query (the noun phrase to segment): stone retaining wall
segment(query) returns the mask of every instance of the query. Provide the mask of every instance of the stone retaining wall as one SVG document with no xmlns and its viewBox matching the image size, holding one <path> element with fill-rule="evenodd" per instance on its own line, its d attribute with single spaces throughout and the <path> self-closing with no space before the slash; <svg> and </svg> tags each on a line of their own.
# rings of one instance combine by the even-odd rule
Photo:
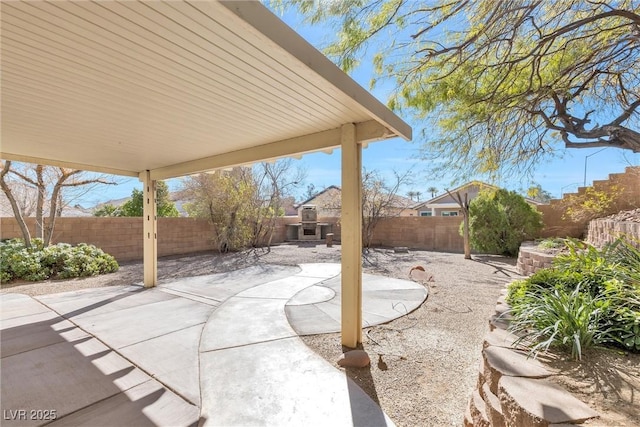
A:
<svg viewBox="0 0 640 427">
<path fill-rule="evenodd" d="M 636 222 L 626 222 L 603 219 L 591 220 L 588 227 L 587 242 L 596 247 L 601 248 L 606 244 L 614 241 L 621 236 L 625 235 L 630 237 L 629 241 L 636 246 L 640 248 L 640 223 Z"/>
<path fill-rule="evenodd" d="M 505 301 L 506 290 L 504 290 L 496 306 L 496 313 L 490 320 L 490 331 L 486 336 L 484 341 L 477 385 L 471 396 L 464 418 L 464 427 L 544 427 L 565 424 L 578 424 L 598 416 L 596 412 L 562 388 L 549 380 L 553 373 L 537 360 L 527 357 L 527 353 L 511 346 L 518 338 L 508 331 L 508 306 Z"/>
<path fill-rule="evenodd" d="M 533 242 L 523 242 L 520 247 L 516 267 L 519 274 L 528 276 L 543 268 L 551 268 L 555 254 L 546 253 L 536 249 L 536 244 Z"/>
</svg>

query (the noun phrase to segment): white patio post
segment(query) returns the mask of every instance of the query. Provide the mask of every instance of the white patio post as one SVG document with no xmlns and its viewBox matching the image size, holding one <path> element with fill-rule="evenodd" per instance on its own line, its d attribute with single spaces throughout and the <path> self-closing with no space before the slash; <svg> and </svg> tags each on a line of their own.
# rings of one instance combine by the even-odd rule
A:
<svg viewBox="0 0 640 427">
<path fill-rule="evenodd" d="M 342 321 L 341 329 L 343 345 L 354 348 L 362 341 L 362 204 L 361 156 L 362 152 L 361 145 L 356 142 L 356 128 L 354 124 L 346 124 L 341 127 L 342 182 L 341 203 L 341 228 L 342 270 L 341 277 L 342 299 L 341 313 Z"/>
<path fill-rule="evenodd" d="M 143 193 L 143 230 L 144 236 L 143 251 L 144 273 L 144 287 L 154 287 L 157 282 L 157 226 L 156 203 L 156 181 L 151 179 L 149 170 L 140 174 L 144 186 Z"/>
</svg>

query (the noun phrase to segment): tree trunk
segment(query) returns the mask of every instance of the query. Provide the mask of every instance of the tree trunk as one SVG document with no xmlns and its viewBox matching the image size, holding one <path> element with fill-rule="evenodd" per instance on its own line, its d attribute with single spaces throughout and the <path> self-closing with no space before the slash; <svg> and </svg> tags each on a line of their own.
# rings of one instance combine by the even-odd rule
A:
<svg viewBox="0 0 640 427">
<path fill-rule="evenodd" d="M 58 204 L 60 197 L 61 186 L 64 181 L 64 173 L 63 178 L 59 179 L 56 183 L 53 190 L 50 202 L 50 206 L 48 219 L 46 224 L 43 224 L 43 229 L 44 233 L 43 238 L 45 247 L 49 246 L 51 243 L 53 232 L 54 227 L 57 216 Z"/>
<path fill-rule="evenodd" d="M 469 232 L 469 221 L 468 208 L 463 210 L 463 228 L 464 250 L 464 259 L 471 259 L 470 239 Z"/>
<path fill-rule="evenodd" d="M 44 166 L 42 165 L 37 165 L 35 171 L 36 171 L 37 185 L 37 194 L 36 213 L 35 211 L 36 219 L 36 238 L 44 239 L 44 225 L 43 220 L 44 214 L 43 214 L 46 195 L 46 186 L 44 182 L 43 172 Z"/>
<path fill-rule="evenodd" d="M 19 207 L 13 194 L 10 188 L 5 181 L 5 176 L 10 169 L 11 163 L 10 161 L 6 161 L 2 171 L 0 174 L 0 186 L 4 192 L 11 205 L 14 215 L 17 221 L 22 233 L 24 242 L 26 248 L 31 248 L 31 236 L 28 228 Z"/>
<path fill-rule="evenodd" d="M 469 206 L 468 193 L 465 193 L 464 198 L 464 202 L 459 192 L 454 195 L 447 189 L 446 191 L 452 199 L 453 198 L 457 202 L 461 209 L 463 217 L 463 230 L 464 252 L 464 259 L 471 259 L 470 241 L 469 220 Z"/>
</svg>

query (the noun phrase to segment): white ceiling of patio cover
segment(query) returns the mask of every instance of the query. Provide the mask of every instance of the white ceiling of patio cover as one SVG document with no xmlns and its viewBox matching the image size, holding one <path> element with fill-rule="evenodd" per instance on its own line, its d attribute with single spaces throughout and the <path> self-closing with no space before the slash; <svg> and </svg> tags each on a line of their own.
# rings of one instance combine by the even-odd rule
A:
<svg viewBox="0 0 640 427">
<path fill-rule="evenodd" d="M 2 66 L 2 137 L 0 149 L 2 158 L 72 166 L 84 169 L 134 175 L 146 170 L 157 171 L 156 179 L 191 173 L 228 163 L 263 159 L 314 151 L 339 145 L 339 127 L 346 123 L 382 124 L 386 132 L 372 132 L 374 140 L 397 135 L 410 140 L 411 128 L 340 70 L 258 2 L 178 1 L 23 2 L 1 1 Z M 224 157 L 224 153 L 244 152 L 242 156 Z M 211 161 L 222 154 L 222 163 Z"/>
</svg>

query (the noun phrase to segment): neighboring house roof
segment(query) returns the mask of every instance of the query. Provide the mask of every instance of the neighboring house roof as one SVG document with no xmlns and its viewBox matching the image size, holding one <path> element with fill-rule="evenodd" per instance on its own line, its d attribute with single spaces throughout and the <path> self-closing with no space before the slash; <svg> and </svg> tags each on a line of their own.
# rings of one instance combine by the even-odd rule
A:
<svg viewBox="0 0 640 427">
<path fill-rule="evenodd" d="M 429 200 L 414 205 L 412 208 L 418 210 L 425 208 L 436 208 L 459 207 L 458 202 L 452 199 L 448 192 L 445 192 Z M 478 187 L 479 190 L 487 189 L 498 190 L 499 187 L 480 181 L 474 180 L 448 191 L 453 195 L 471 187 Z M 539 205 L 542 203 L 528 197 L 524 197 L 526 202 L 533 205 Z"/>
<path fill-rule="evenodd" d="M 398 195 L 394 195 L 391 201 L 392 203 L 392 207 L 396 208 L 413 209 L 412 205 L 414 204 L 414 201 L 409 198 L 402 196 Z"/>
<path fill-rule="evenodd" d="M 22 191 L 14 195 L 24 217 L 35 217 L 35 201 L 37 196 L 35 188 L 25 187 Z M 64 206 L 61 215 L 63 217 L 84 217 L 92 215 L 91 210 L 83 208 L 78 205 L 73 206 Z M 10 203 L 4 192 L 0 192 L 0 217 L 14 217 L 14 213 Z M 45 204 L 44 213 L 45 217 L 49 215 L 48 204 Z"/>
<path fill-rule="evenodd" d="M 297 216 L 298 214 L 297 210 L 297 206 L 293 197 L 287 197 L 282 200 L 282 202 L 285 216 Z"/>
<path fill-rule="evenodd" d="M 320 196 L 327 192 L 331 190 L 336 190 L 340 192 L 341 192 L 341 188 L 337 186 L 333 185 L 327 187 L 313 196 L 300 203 L 296 204 L 293 206 L 297 209 L 304 205 L 310 204 L 314 204 L 311 202 Z"/>
<path fill-rule="evenodd" d="M 334 191 L 341 192 L 341 188 L 335 185 L 331 185 L 323 190 L 316 194 L 312 197 L 294 206 L 299 209 L 301 206 L 309 204 L 314 204 L 314 202 L 324 194 L 330 191 Z M 395 208 L 410 209 L 413 202 L 411 199 L 397 195 L 393 195 L 391 202 L 392 202 L 391 207 Z"/>
<path fill-rule="evenodd" d="M 445 192 L 431 199 L 417 204 L 412 207 L 417 210 L 423 208 L 437 206 L 446 207 L 449 205 L 455 204 L 455 206 L 459 206 L 455 200 L 452 201 L 449 193 L 445 191 Z M 481 188 L 498 189 L 496 186 L 479 181 L 471 181 L 464 184 L 449 191 L 450 193 L 455 195 L 457 191 L 458 192 L 473 186 Z"/>
</svg>

